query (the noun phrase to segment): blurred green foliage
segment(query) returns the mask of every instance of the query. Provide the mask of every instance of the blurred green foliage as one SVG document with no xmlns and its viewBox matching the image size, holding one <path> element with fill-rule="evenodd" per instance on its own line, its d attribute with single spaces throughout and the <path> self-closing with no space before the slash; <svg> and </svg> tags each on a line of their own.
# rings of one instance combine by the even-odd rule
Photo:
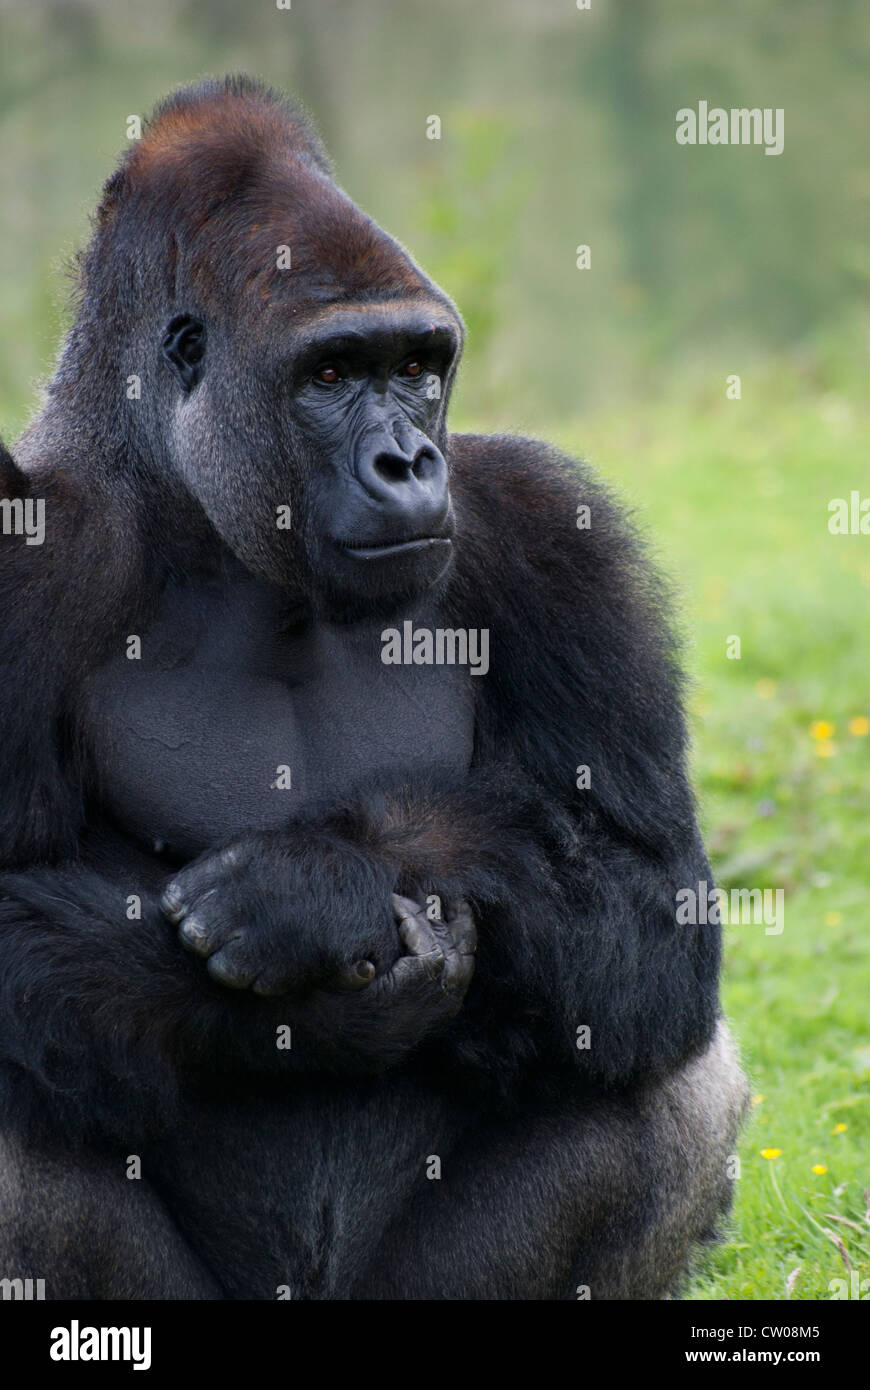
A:
<svg viewBox="0 0 870 1390">
<path fill-rule="evenodd" d="M 126 116 L 145 113 L 167 89 L 205 73 L 246 70 L 302 97 L 322 129 L 344 185 L 455 295 L 470 328 L 459 401 L 529 426 L 609 398 L 622 401 L 674 377 L 743 370 L 754 358 L 790 352 L 868 299 L 870 262 L 866 233 L 870 183 L 865 147 L 870 120 L 870 11 L 857 0 L 656 0 L 609 0 L 579 12 L 571 0 L 438 0 L 294 0 L 290 10 L 209 0 L 7 0 L 0 5 L 0 140 L 3 196 L 0 200 L 0 289 L 7 349 L 0 349 L 0 426 L 10 433 L 21 424 L 33 381 L 49 367 L 63 311 L 57 267 L 87 232 L 86 213 L 124 140 Z M 759 147 L 679 147 L 675 140 L 675 113 L 703 98 L 714 104 L 785 108 L 785 150 L 771 158 Z M 575 247 L 592 247 L 592 269 L 576 270 Z M 427 116 L 442 120 L 441 141 L 426 139 Z"/>
</svg>

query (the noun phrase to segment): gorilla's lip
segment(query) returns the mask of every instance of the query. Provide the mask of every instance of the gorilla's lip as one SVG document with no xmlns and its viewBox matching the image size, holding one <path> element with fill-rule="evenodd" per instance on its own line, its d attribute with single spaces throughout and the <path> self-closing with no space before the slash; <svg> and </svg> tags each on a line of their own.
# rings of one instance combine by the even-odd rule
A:
<svg viewBox="0 0 870 1390">
<path fill-rule="evenodd" d="M 345 542 L 338 542 L 344 552 L 354 558 L 367 561 L 391 558 L 437 547 L 449 548 L 452 542 L 450 537 L 440 536 L 425 536 L 399 542 L 377 542 L 361 544 L 349 544 Z"/>
</svg>

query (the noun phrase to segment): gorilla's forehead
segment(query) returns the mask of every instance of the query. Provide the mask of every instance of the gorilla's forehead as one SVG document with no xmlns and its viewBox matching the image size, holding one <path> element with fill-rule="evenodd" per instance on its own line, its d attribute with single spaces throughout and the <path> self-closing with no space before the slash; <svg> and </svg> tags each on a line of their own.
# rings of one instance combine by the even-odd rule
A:
<svg viewBox="0 0 870 1390">
<path fill-rule="evenodd" d="M 381 334 L 386 337 L 401 336 L 424 342 L 428 339 L 449 342 L 455 347 L 461 340 L 461 323 L 448 301 L 439 299 L 422 291 L 419 296 L 411 295 L 336 301 L 329 296 L 328 302 L 317 305 L 315 296 L 293 313 L 294 338 L 298 351 L 304 351 L 309 344 L 320 343 L 327 339 L 351 343 L 356 339 L 369 341 Z"/>
<path fill-rule="evenodd" d="M 248 313 L 258 307 L 295 305 L 299 312 L 314 313 L 340 302 L 348 303 L 384 299 L 442 299 L 449 304 L 401 246 L 356 205 L 326 174 L 306 162 L 273 157 L 218 195 L 208 196 L 199 206 L 188 204 L 181 212 L 178 244 L 187 251 L 193 280 L 207 300 L 222 308 L 234 300 L 234 312 Z"/>
<path fill-rule="evenodd" d="M 278 170 L 251 191 L 239 216 L 230 208 L 222 229 L 215 228 L 227 253 L 245 262 L 248 288 L 256 281 L 268 299 L 306 299 L 314 310 L 343 298 L 349 301 L 380 296 L 411 297 L 430 294 L 434 289 L 403 248 L 318 170 L 291 168 Z"/>
</svg>

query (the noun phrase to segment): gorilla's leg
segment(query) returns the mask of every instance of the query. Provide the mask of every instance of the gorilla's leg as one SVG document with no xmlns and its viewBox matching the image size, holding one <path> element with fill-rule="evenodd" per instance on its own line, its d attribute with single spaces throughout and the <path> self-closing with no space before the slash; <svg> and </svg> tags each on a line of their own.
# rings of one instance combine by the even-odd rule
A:
<svg viewBox="0 0 870 1390">
<path fill-rule="evenodd" d="M 578 1297 L 578 1287 L 587 1285 L 592 1299 L 652 1299 L 679 1292 L 695 1246 L 715 1237 L 721 1221 L 730 1207 L 739 1127 L 748 1105 L 749 1092 L 728 1027 L 723 1020 L 708 1051 L 658 1087 L 648 1086 L 627 1131 L 618 1123 L 619 1143 L 600 1130 L 587 1144 L 591 1175 L 597 1170 L 614 1195 L 610 1217 L 599 1230 L 577 1226 L 578 1245 L 567 1297 Z M 616 1164 L 627 1164 L 621 1181 Z"/>
<path fill-rule="evenodd" d="M 707 1052 L 664 1082 L 622 1095 L 578 1103 L 570 1094 L 498 1129 L 470 1134 L 461 1149 L 445 1160 L 441 1180 L 424 1183 L 412 1206 L 388 1232 L 373 1262 L 352 1293 L 354 1298 L 489 1300 L 578 1298 L 585 1287 L 592 1299 L 658 1299 L 677 1289 L 696 1243 L 710 1238 L 731 1197 L 731 1160 L 748 1089 L 724 1022 Z"/>
<path fill-rule="evenodd" d="M 125 1178 L 122 1164 L 88 1153 L 76 1157 L 36 1152 L 8 1134 L 0 1135 L 0 1279 L 44 1279 L 46 1299 L 220 1299 L 221 1291 L 178 1234 L 165 1208 L 144 1180 Z"/>
</svg>

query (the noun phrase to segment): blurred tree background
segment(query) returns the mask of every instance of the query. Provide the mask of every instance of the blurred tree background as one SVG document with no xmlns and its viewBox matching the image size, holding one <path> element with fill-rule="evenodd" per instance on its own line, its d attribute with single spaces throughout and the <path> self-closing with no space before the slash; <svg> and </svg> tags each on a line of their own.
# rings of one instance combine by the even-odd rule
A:
<svg viewBox="0 0 870 1390">
<path fill-rule="evenodd" d="M 592 459 L 637 507 L 680 591 L 692 684 L 695 779 L 715 872 L 721 886 L 785 889 L 785 931 L 775 936 L 753 925 L 727 927 L 724 998 L 753 1080 L 753 1120 L 743 1136 L 734 1221 L 726 1240 L 707 1256 L 691 1292 L 698 1298 L 827 1298 L 855 1273 L 870 1291 L 870 1132 L 868 787 L 870 783 L 870 536 L 829 533 L 829 500 L 870 495 L 870 417 L 866 386 L 870 323 L 870 160 L 870 8 L 857 0 L 595 0 L 588 12 L 566 0 L 300 0 L 282 10 L 271 0 L 0 0 L 0 431 L 13 440 L 34 405 L 65 320 L 64 264 L 84 239 L 95 198 L 126 138 L 126 123 L 175 86 L 204 75 L 244 70 L 300 97 L 319 125 L 346 191 L 401 241 L 456 300 L 470 330 L 453 425 L 539 432 Z M 710 105 L 785 109 L 785 152 L 768 157 L 761 146 L 677 146 L 675 112 L 705 99 Z M 725 397 L 729 373 L 742 377 L 742 399 Z M 591 269 L 576 269 L 578 245 L 591 247 Z M 430 115 L 441 117 L 442 139 L 425 138 Z"/>
<path fill-rule="evenodd" d="M 569 414 L 606 394 L 622 400 L 674 373 L 744 370 L 753 356 L 813 349 L 820 331 L 854 317 L 870 292 L 870 252 L 863 236 L 870 204 L 870 171 L 864 156 L 870 120 L 870 14 L 860 0 L 657 0 L 594 0 L 589 12 L 569 0 L 293 0 L 292 9 L 224 0 L 0 0 L 0 126 L 4 182 L 0 208 L 0 280 L 6 335 L 17 348 L 0 356 L 0 424 L 15 430 L 34 378 L 50 363 L 63 306 L 56 270 L 61 251 L 78 245 L 98 189 L 124 139 L 127 114 L 144 115 L 162 93 L 198 75 L 243 69 L 299 96 L 316 118 L 348 192 L 405 243 L 460 304 L 471 334 L 460 403 L 491 415 L 509 401 L 513 425 Z M 785 150 L 773 158 L 758 147 L 679 147 L 675 140 L 675 111 L 703 98 L 713 105 L 785 108 Z M 575 247 L 592 247 L 592 271 L 576 270 Z M 426 116 L 442 118 L 442 140 L 426 140 Z"/>
</svg>

